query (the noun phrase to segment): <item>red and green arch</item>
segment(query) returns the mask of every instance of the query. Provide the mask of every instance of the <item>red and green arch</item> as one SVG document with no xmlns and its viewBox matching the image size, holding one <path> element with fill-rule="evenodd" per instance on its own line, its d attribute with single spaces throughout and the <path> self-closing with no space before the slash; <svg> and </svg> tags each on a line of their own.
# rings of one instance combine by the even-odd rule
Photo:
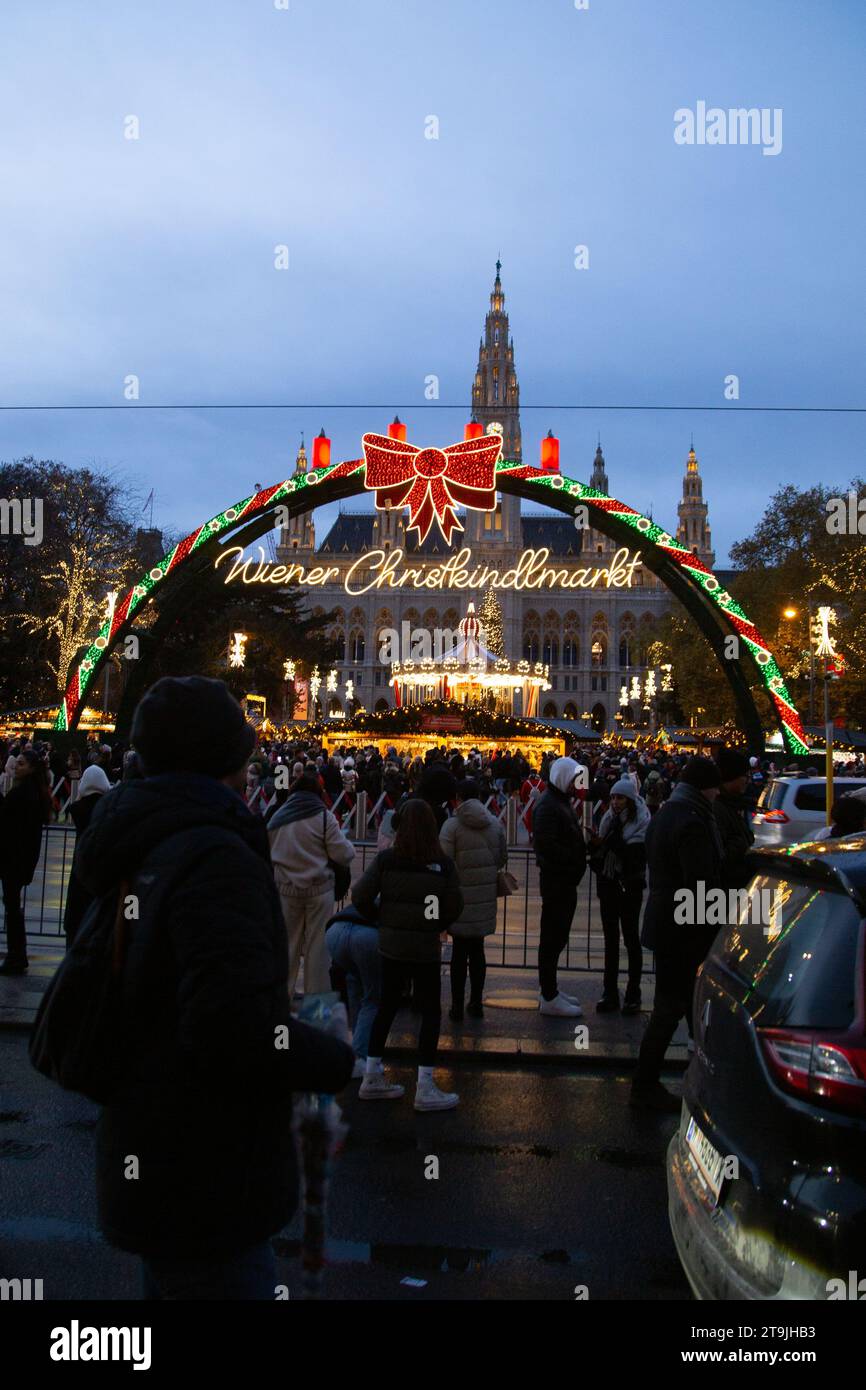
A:
<svg viewBox="0 0 866 1390">
<path fill-rule="evenodd" d="M 569 515 L 582 503 L 588 508 L 591 525 L 620 543 L 632 546 L 639 542 L 644 562 L 682 603 L 706 637 L 732 687 L 747 741 L 758 750 L 763 740 L 761 718 L 752 695 L 747 672 L 757 670 L 789 754 L 808 753 L 801 721 L 770 649 L 745 612 L 711 571 L 689 550 L 657 524 L 625 504 L 571 478 L 512 461 L 500 460 L 495 475 L 498 490 L 542 503 Z M 60 730 L 75 729 L 88 693 L 110 652 L 134 627 L 138 615 L 151 598 L 188 571 L 190 564 L 216 554 L 229 534 L 246 545 L 273 528 L 275 509 L 285 507 L 290 516 L 364 491 L 364 459 L 356 459 L 313 470 L 261 490 L 210 518 L 147 570 L 116 604 L 110 623 L 105 623 L 81 658 L 66 690 L 54 727 Z M 741 656 L 727 658 L 724 640 L 733 633 L 740 639 Z"/>
</svg>

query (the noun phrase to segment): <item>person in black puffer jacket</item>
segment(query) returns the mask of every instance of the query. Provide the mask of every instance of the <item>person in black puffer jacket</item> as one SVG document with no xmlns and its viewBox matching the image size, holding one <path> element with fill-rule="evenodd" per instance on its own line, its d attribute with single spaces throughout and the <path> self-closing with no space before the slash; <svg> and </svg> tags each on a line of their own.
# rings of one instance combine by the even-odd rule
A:
<svg viewBox="0 0 866 1390">
<path fill-rule="evenodd" d="M 691 1007 L 697 971 L 717 933 L 719 927 L 694 920 L 700 895 L 722 886 L 723 850 L 713 806 L 722 780 L 716 766 L 708 758 L 694 757 L 686 766 L 670 797 L 651 821 L 645 838 L 649 877 L 649 891 L 642 932 L 643 945 L 655 951 L 656 983 L 654 1006 L 642 1043 L 633 1079 L 630 1104 L 678 1114 L 682 1101 L 661 1084 L 660 1077 L 664 1056 L 681 1018 L 686 1018 L 691 1033 Z M 677 894 L 688 891 L 695 909 L 691 923 L 679 919 Z"/>
<path fill-rule="evenodd" d="M 582 1009 L 573 997 L 562 994 L 558 989 L 557 972 L 559 958 L 567 944 L 577 903 L 577 889 L 586 869 L 586 846 L 582 828 L 571 799 L 576 778 L 586 776 L 583 767 L 571 758 L 555 759 L 550 768 L 548 787 L 536 805 L 533 818 L 533 845 L 538 865 L 542 904 L 538 961 L 540 989 L 539 1008 L 542 1013 L 576 1018 L 582 1015 Z"/>
<path fill-rule="evenodd" d="M 21 894 L 24 887 L 32 882 L 41 852 L 44 825 L 50 821 L 52 813 L 52 800 L 46 767 L 42 759 L 32 750 L 24 750 L 17 755 L 11 788 L 0 801 L 0 874 L 5 914 L 5 929 L 7 941 L 7 954 L 0 971 L 4 975 L 23 975 L 27 973 L 28 965 L 25 918 L 21 903 Z"/>
<path fill-rule="evenodd" d="M 632 778 L 627 776 L 613 785 L 610 795 L 610 807 L 602 817 L 597 835 L 592 836 L 592 861 L 595 874 L 605 943 L 603 993 L 596 1007 L 597 1013 L 614 1012 L 620 1009 L 618 982 L 620 946 L 620 933 L 626 947 L 628 962 L 628 981 L 622 1012 L 627 1015 L 638 1014 L 641 1001 L 642 952 L 639 935 L 639 921 L 646 879 L 645 837 L 651 818 L 645 803 L 635 790 Z"/>
<path fill-rule="evenodd" d="M 292 1128 L 293 1091 L 336 1093 L 350 1080 L 354 1059 L 349 1045 L 292 1019 L 289 1008 L 287 939 L 270 863 L 266 826 L 249 812 L 240 794 L 256 735 L 224 683 L 199 677 L 160 679 L 139 703 L 132 734 L 147 776 L 118 786 L 100 799 L 77 851 L 77 871 L 93 895 L 132 893 L 140 903 L 123 975 L 130 1056 L 119 1094 L 102 1109 L 97 1129 L 97 1187 L 99 1224 L 108 1243 L 144 1257 L 145 1297 L 175 1299 L 274 1299 L 275 1270 L 270 1238 L 292 1219 L 298 1200 L 298 1170 Z M 148 898 L 162 880 L 159 906 L 148 912 Z"/>
<path fill-rule="evenodd" d="M 418 1078 L 415 1100 L 416 1110 L 440 1110 L 453 1108 L 458 1102 L 457 1094 L 440 1092 L 433 1080 L 441 1017 L 440 936 L 459 916 L 464 906 L 455 864 L 441 849 L 434 812 L 426 801 L 414 797 L 401 804 L 393 848 L 381 851 L 353 887 L 352 902 L 364 916 L 378 925 L 382 970 L 382 991 L 379 1009 L 370 1034 L 366 1073 L 358 1095 L 365 1100 L 400 1098 L 404 1087 L 387 1083 L 382 1067 L 382 1054 L 408 978 L 412 979 L 415 1000 L 421 1014 Z"/>
<path fill-rule="evenodd" d="M 85 770 L 80 782 L 78 797 L 70 807 L 70 815 L 75 825 L 76 841 L 80 841 L 89 824 L 100 797 L 111 791 L 111 785 L 102 767 L 92 765 Z M 75 858 L 73 858 L 64 913 L 63 925 L 68 949 L 72 944 L 80 926 L 93 899 L 93 895 L 86 889 L 77 872 Z"/>
</svg>

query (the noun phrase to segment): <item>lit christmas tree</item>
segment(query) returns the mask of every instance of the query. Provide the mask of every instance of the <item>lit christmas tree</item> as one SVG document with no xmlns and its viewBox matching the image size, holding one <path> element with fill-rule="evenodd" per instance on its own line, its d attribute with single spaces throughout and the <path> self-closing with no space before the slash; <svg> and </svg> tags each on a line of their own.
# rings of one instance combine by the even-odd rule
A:
<svg viewBox="0 0 866 1390">
<path fill-rule="evenodd" d="M 478 616 L 483 630 L 483 641 L 488 650 L 498 656 L 504 656 L 504 639 L 502 610 L 495 592 L 492 588 L 487 588 Z"/>
</svg>

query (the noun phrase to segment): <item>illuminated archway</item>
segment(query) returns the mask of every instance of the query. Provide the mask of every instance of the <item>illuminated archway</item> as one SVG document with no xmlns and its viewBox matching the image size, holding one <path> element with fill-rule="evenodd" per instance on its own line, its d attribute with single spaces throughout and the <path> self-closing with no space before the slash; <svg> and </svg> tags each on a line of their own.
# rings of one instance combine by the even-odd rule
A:
<svg viewBox="0 0 866 1390">
<path fill-rule="evenodd" d="M 762 723 L 747 680 L 746 662 L 757 671 L 770 701 L 786 747 L 791 754 L 808 753 L 800 718 L 769 648 L 742 608 L 706 566 L 663 528 L 625 504 L 574 479 L 502 459 L 496 466 L 496 489 L 573 515 L 580 504 L 587 508 L 591 526 L 626 547 L 639 541 L 643 562 L 684 606 L 711 646 L 731 686 L 748 744 L 758 752 L 763 744 Z M 105 624 L 83 656 L 67 688 L 54 727 L 61 730 L 75 728 L 87 694 L 112 649 L 133 629 L 137 616 L 158 590 L 187 584 L 206 563 L 212 563 L 228 536 L 233 545 L 247 546 L 274 528 L 274 514 L 279 506 L 292 516 L 315 507 L 365 493 L 363 458 L 315 469 L 264 489 L 217 514 L 184 539 L 140 578 L 116 605 L 110 623 Z M 744 655 L 727 657 L 724 639 L 736 635 Z"/>
</svg>

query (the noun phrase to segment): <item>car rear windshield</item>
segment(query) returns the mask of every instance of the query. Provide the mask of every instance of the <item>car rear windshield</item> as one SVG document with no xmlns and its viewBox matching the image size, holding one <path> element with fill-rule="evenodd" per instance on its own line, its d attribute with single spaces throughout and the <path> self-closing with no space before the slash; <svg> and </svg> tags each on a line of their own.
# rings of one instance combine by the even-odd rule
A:
<svg viewBox="0 0 866 1390">
<path fill-rule="evenodd" d="M 757 1024 L 773 1027 L 847 1028 L 855 1021 L 858 997 L 858 949 L 861 932 L 861 916 L 851 899 L 815 883 L 759 875 L 741 895 L 738 918 L 712 952 L 748 986 L 745 1000 Z"/>
</svg>

